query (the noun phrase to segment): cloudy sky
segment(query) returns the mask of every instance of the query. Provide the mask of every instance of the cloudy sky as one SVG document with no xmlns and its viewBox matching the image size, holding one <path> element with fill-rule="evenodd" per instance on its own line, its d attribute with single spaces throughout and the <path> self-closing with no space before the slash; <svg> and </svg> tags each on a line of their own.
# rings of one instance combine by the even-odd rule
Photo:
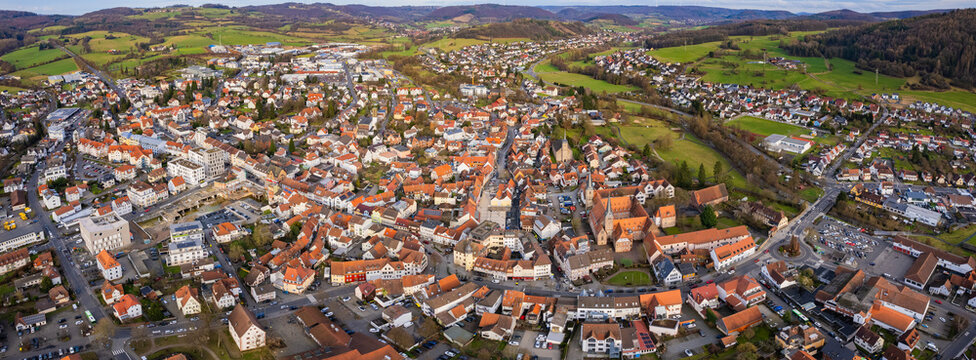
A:
<svg viewBox="0 0 976 360">
<path fill-rule="evenodd" d="M 338 4 L 352 3 L 379 6 L 406 5 L 466 5 L 490 2 L 511 5 L 694 5 L 746 9 L 785 10 L 795 12 L 818 12 L 841 9 L 849 9 L 863 12 L 940 9 L 974 7 L 974 0 L 621 0 L 617 1 L 611 0 L 504 0 L 482 1 L 434 0 L 362 0 L 358 1 L 328 0 L 202 0 L 44 0 L 33 1 L 13 0 L 0 0 L 0 10 L 21 10 L 47 14 L 62 14 L 77 15 L 96 10 L 114 7 L 153 7 L 177 4 L 199 5 L 206 3 L 220 3 L 232 6 L 239 6 L 280 3 L 288 1 L 307 2 L 330 2 Z"/>
</svg>

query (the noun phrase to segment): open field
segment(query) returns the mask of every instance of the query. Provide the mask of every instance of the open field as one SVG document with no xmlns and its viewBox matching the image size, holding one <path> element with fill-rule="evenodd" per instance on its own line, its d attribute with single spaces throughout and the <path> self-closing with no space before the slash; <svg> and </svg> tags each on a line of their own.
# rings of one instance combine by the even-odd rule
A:
<svg viewBox="0 0 976 360">
<path fill-rule="evenodd" d="M 424 47 L 440 48 L 443 51 L 448 52 L 468 46 L 486 43 L 488 42 L 484 40 L 465 38 L 443 38 L 441 39 L 423 44 Z"/>
<path fill-rule="evenodd" d="M 640 125 L 620 126 L 620 132 L 623 138 L 629 144 L 635 145 L 639 148 L 643 148 L 645 144 L 653 144 L 655 140 L 665 135 L 670 135 L 674 141 L 670 149 L 655 149 L 658 155 L 665 161 L 677 164 L 686 160 L 690 169 L 695 173 L 700 166 L 705 166 L 707 176 L 713 176 L 713 167 L 716 161 L 721 162 L 726 170 L 732 169 L 731 164 L 725 157 L 702 142 L 691 134 L 674 132 L 665 123 L 655 120 L 643 119 Z M 744 177 L 736 171 L 732 170 L 730 175 L 732 186 L 747 187 Z"/>
<path fill-rule="evenodd" d="M 17 70 L 31 67 L 43 63 L 51 61 L 59 57 L 67 56 L 64 52 L 58 49 L 51 49 L 39 50 L 39 46 L 33 46 L 20 49 L 6 54 L 0 57 L 1 60 L 11 63 Z"/>
<path fill-rule="evenodd" d="M 766 136 L 773 134 L 778 134 L 790 136 L 797 136 L 809 134 L 810 130 L 799 126 L 773 121 L 751 116 L 741 116 L 733 120 L 726 122 L 726 126 L 736 127 L 759 135 Z"/>
<path fill-rule="evenodd" d="M 225 45 L 236 45 L 263 44 L 269 42 L 279 42 L 287 46 L 299 46 L 311 44 L 313 42 L 306 38 L 288 35 L 279 34 L 265 31 L 251 30 L 241 26 L 231 26 L 227 27 L 213 27 L 203 28 L 195 34 L 201 36 L 207 33 L 211 33 L 214 39 L 209 44 L 223 43 Z"/>
<path fill-rule="evenodd" d="M 591 90 L 597 93 L 614 93 L 632 91 L 637 89 L 631 86 L 619 85 L 610 84 L 604 81 L 595 79 L 585 75 L 558 71 L 556 72 L 549 72 L 537 73 L 544 80 L 551 83 L 569 86 L 582 86 Z"/>
<path fill-rule="evenodd" d="M 23 78 L 29 79 L 37 77 L 45 77 L 51 75 L 58 75 L 79 70 L 76 64 L 72 59 L 69 58 L 38 66 L 17 71 L 12 74 L 19 76 Z"/>
<path fill-rule="evenodd" d="M 0 92 L 2 92 L 6 91 L 10 93 L 14 93 L 23 90 L 28 90 L 26 89 L 21 88 L 17 87 L 7 86 L 0 85 Z"/>
<path fill-rule="evenodd" d="M 668 62 L 672 62 L 685 63 L 694 61 L 707 55 L 711 51 L 717 50 L 720 42 L 710 42 L 699 44 L 650 50 L 648 53 L 661 61 Z"/>
<path fill-rule="evenodd" d="M 119 32 L 97 31 L 90 31 L 88 32 L 69 35 L 66 37 L 81 39 L 81 38 L 90 37 L 89 43 L 92 53 L 107 52 L 113 50 L 121 52 L 128 52 L 136 49 L 138 43 L 146 43 L 150 39 L 143 37 Z"/>
<path fill-rule="evenodd" d="M 947 91 L 943 92 L 925 91 L 913 91 L 899 91 L 904 103 L 907 99 L 909 104 L 915 100 L 927 102 L 932 102 L 954 107 L 959 109 L 976 113 L 976 93 L 963 90 Z"/>
</svg>

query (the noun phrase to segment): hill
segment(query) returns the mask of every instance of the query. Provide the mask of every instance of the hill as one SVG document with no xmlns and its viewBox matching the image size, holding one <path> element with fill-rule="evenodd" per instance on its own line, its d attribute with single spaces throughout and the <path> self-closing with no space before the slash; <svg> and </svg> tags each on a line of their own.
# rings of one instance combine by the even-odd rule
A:
<svg viewBox="0 0 976 360">
<path fill-rule="evenodd" d="M 509 22 L 499 23 L 493 23 L 485 25 L 473 27 L 459 31 L 454 35 L 458 38 L 508 38 L 527 37 L 533 40 L 540 41 L 569 37 L 577 35 L 589 34 L 593 31 L 580 22 L 563 22 L 547 20 L 518 19 Z"/>
<path fill-rule="evenodd" d="M 808 37 L 805 41 L 783 46 L 793 56 L 808 56 L 839 57 L 856 62 L 859 68 L 870 71 L 878 70 L 884 74 L 900 77 L 921 76 L 920 81 L 915 86 L 945 89 L 952 85 L 972 89 L 976 83 L 976 8 L 905 19 L 839 29 Z"/>
<path fill-rule="evenodd" d="M 630 17 L 654 17 L 662 19 L 683 22 L 689 24 L 701 24 L 758 19 L 783 19 L 797 16 L 787 11 L 777 11 L 742 9 L 729 9 L 712 7 L 692 6 L 638 6 L 615 5 L 613 6 L 544 6 L 540 8 L 559 13 L 561 15 L 568 14 L 573 16 L 564 19 L 579 20 L 598 14 L 618 14 Z"/>
<path fill-rule="evenodd" d="M 481 4 L 483 5 L 451 6 L 442 7 L 432 11 L 423 18 L 427 20 L 448 20 L 458 18 L 467 18 L 473 21 L 482 23 L 506 21 L 523 18 L 551 20 L 560 19 L 557 15 L 546 10 L 537 7 L 523 6 L 514 6 L 491 4 Z"/>
<path fill-rule="evenodd" d="M 595 13 L 583 11 L 575 8 L 567 8 L 558 12 L 557 15 L 561 18 L 565 20 L 579 21 L 588 22 L 596 20 L 608 20 L 618 25 L 627 26 L 637 25 L 638 22 L 627 16 L 622 14 L 612 13 Z"/>
</svg>

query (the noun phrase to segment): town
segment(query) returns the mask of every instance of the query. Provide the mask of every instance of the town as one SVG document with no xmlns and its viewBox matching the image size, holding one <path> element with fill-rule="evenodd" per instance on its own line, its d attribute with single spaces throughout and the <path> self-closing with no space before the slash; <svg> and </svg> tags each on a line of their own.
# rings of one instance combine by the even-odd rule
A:
<svg viewBox="0 0 976 360">
<path fill-rule="evenodd" d="M 43 77 L 36 88 L 0 91 L 0 169 L 4 169 L 0 213 L 0 358 L 21 359 L 518 359 L 640 358 L 645 359 L 970 359 L 976 337 L 976 174 L 976 116 L 965 109 L 933 101 L 907 100 L 896 90 L 866 95 L 712 80 L 705 55 L 691 65 L 645 45 L 649 36 L 604 29 L 597 33 L 540 40 L 491 41 L 422 47 L 408 61 L 356 42 L 337 41 L 298 46 L 287 40 L 231 45 L 218 41 L 159 77 L 125 76 L 100 70 L 66 47 L 58 49 L 81 65 L 77 71 Z M 771 72 L 807 73 L 807 63 L 784 56 L 749 63 Z M 571 82 L 581 75 L 612 90 L 600 91 Z M 418 30 L 394 28 L 406 37 Z"/>
</svg>

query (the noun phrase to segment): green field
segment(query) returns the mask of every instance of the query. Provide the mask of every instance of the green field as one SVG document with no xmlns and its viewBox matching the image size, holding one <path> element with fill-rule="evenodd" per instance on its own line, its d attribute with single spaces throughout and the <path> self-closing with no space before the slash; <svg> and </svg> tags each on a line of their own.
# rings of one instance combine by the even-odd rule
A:
<svg viewBox="0 0 976 360">
<path fill-rule="evenodd" d="M 15 75 L 30 79 L 30 78 L 53 75 L 58 75 L 79 70 L 77 66 L 73 60 L 69 58 L 30 68 L 17 71 L 13 73 Z"/>
<path fill-rule="evenodd" d="M 467 46 L 477 45 L 486 43 L 488 42 L 484 40 L 465 38 L 442 38 L 442 39 L 426 43 L 423 47 L 439 48 L 443 51 L 448 52 L 460 49 Z"/>
<path fill-rule="evenodd" d="M 0 92 L 2 92 L 6 91 L 10 93 L 15 93 L 22 90 L 28 90 L 21 88 L 17 87 L 7 86 L 0 85 Z"/>
<path fill-rule="evenodd" d="M 650 285 L 652 282 L 649 274 L 641 271 L 624 271 L 616 274 L 606 281 L 608 284 L 618 286 L 639 286 Z"/>
<path fill-rule="evenodd" d="M 591 90 L 597 93 L 615 93 L 632 91 L 637 90 L 633 86 L 615 85 L 580 74 L 557 71 L 558 72 L 543 72 L 538 74 L 543 80 L 551 83 L 569 86 L 582 86 Z"/>
<path fill-rule="evenodd" d="M 683 161 L 687 161 L 690 169 L 695 172 L 700 166 L 704 165 L 707 176 L 713 176 L 713 168 L 716 161 L 721 162 L 726 171 L 732 169 L 731 164 L 725 157 L 705 144 L 699 139 L 688 133 L 678 133 L 668 127 L 665 123 L 655 120 L 643 119 L 639 125 L 620 126 L 621 137 L 629 144 L 635 145 L 639 148 L 643 148 L 645 144 L 653 144 L 655 140 L 665 135 L 670 135 L 674 141 L 670 149 L 655 149 L 658 155 L 665 161 L 677 164 Z M 747 187 L 744 177 L 736 171 L 730 171 L 731 186 Z"/>
<path fill-rule="evenodd" d="M 227 27 L 210 27 L 201 29 L 196 35 L 202 36 L 207 33 L 212 34 L 214 40 L 210 40 L 210 44 L 214 44 L 221 43 L 225 45 L 236 45 L 263 44 L 269 42 L 279 42 L 287 46 L 299 46 L 308 45 L 313 42 L 303 37 L 279 34 L 265 31 L 251 30 L 241 26 L 231 26 Z M 202 41 L 198 39 L 193 41 Z"/>
<path fill-rule="evenodd" d="M 936 92 L 928 91 L 903 91 L 899 92 L 903 99 L 903 103 L 910 103 L 916 100 L 927 102 L 933 102 L 942 104 L 971 112 L 976 113 L 976 93 L 962 90 L 955 91 Z"/>
<path fill-rule="evenodd" d="M 710 52 L 718 49 L 720 42 L 709 42 L 700 44 L 665 48 L 650 50 L 648 53 L 660 61 L 684 63 L 691 62 L 706 56 Z"/>
<path fill-rule="evenodd" d="M 0 60 L 8 62 L 15 66 L 17 70 L 31 67 L 43 63 L 51 61 L 59 57 L 67 56 L 64 52 L 58 49 L 49 49 L 41 50 L 36 46 L 31 46 L 33 47 L 22 48 L 4 55 L 0 56 Z"/>
<path fill-rule="evenodd" d="M 736 127 L 759 135 L 766 136 L 777 134 L 791 136 L 809 135 L 811 131 L 805 128 L 798 126 L 760 118 L 751 116 L 741 116 L 733 120 L 726 122 L 726 126 Z"/>
<path fill-rule="evenodd" d="M 128 52 L 136 49 L 137 43 L 145 43 L 150 40 L 145 37 L 118 32 L 98 31 L 90 31 L 88 32 L 69 35 L 70 38 L 78 38 L 91 37 L 89 44 L 92 53 L 104 53 L 113 50 L 121 52 Z M 106 37 L 113 37 L 115 38 L 109 39 Z"/>
</svg>

